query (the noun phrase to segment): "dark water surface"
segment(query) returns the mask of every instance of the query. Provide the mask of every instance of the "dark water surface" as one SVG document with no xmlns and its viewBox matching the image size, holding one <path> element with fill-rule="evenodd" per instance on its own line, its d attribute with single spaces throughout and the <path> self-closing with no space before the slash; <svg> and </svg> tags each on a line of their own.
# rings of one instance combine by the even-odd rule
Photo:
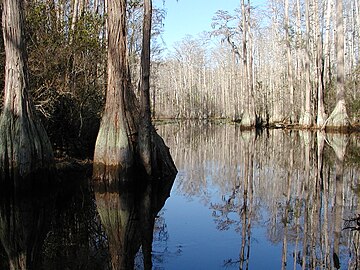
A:
<svg viewBox="0 0 360 270">
<path fill-rule="evenodd" d="M 140 186 L 105 189 L 93 186 L 89 180 L 90 172 L 75 171 L 63 176 L 63 188 L 57 191 L 18 195 L 2 194 L 0 201 L 0 269 L 40 269 L 120 269 L 120 265 L 142 269 L 143 257 L 140 251 L 135 255 L 141 245 L 145 246 L 153 234 L 152 269 L 360 269 L 360 235 L 356 221 L 345 221 L 357 217 L 360 212 L 358 201 L 360 193 L 360 137 L 356 135 L 338 135 L 299 131 L 270 130 L 259 133 L 241 130 L 236 125 L 192 122 L 183 122 L 157 125 L 158 131 L 169 147 L 179 172 L 174 182 L 164 181 Z"/>
</svg>

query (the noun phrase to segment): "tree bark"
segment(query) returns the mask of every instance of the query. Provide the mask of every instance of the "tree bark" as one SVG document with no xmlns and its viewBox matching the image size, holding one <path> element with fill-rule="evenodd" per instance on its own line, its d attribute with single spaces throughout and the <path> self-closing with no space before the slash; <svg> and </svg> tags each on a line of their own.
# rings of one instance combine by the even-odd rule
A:
<svg viewBox="0 0 360 270">
<path fill-rule="evenodd" d="M 147 0 L 145 6 L 144 31 L 142 59 L 141 104 L 139 104 L 132 87 L 127 54 L 126 0 L 108 1 L 108 82 L 105 109 L 103 115 L 95 147 L 93 179 L 102 181 L 111 182 L 120 180 L 122 174 L 127 173 L 131 170 L 135 173 L 144 172 L 149 176 L 156 175 L 165 177 L 174 177 L 177 171 L 166 145 L 151 124 L 149 93 L 150 55 L 151 6 L 151 1 Z"/>
<path fill-rule="evenodd" d="M 328 0 L 327 5 L 325 19 L 325 32 L 324 51 L 324 86 L 328 85 L 331 79 L 330 50 L 330 34 L 331 20 L 332 0 Z"/>
<path fill-rule="evenodd" d="M 28 93 L 29 84 L 26 51 L 26 46 L 24 36 L 24 4 L 23 0 L 3 0 L 3 34 L 6 58 L 5 69 L 4 107 L 0 120 L 0 165 L 1 179 L 10 179 L 19 177 L 24 178 L 35 172 L 42 170 L 47 171 L 51 171 L 54 167 L 52 148 L 44 128 L 41 123 L 37 118 L 35 109 Z"/>
<path fill-rule="evenodd" d="M 337 0 L 336 5 L 336 45 L 337 67 L 336 85 L 337 93 L 336 99 L 337 99 L 336 105 L 333 111 L 329 117 L 326 121 L 326 128 L 335 129 L 348 129 L 350 126 L 350 121 L 347 112 L 346 108 L 345 95 L 345 87 L 344 54 L 344 33 L 343 10 L 343 0 Z"/>
<path fill-rule="evenodd" d="M 248 51 L 248 43 L 247 39 L 248 35 L 248 24 L 245 17 L 249 17 L 249 12 L 251 11 L 246 12 L 245 1 L 241 0 L 242 20 L 243 38 L 242 36 L 243 54 L 242 56 L 243 58 L 244 81 L 243 83 L 244 95 L 245 93 L 244 111 L 241 122 L 241 125 L 245 127 L 255 127 L 255 115 L 254 110 L 251 99 L 252 99 L 251 86 L 251 79 L 249 74 Z M 246 7 L 249 9 L 250 10 L 250 7 Z"/>
<path fill-rule="evenodd" d="M 295 122 L 294 107 L 294 81 L 293 77 L 292 60 L 291 49 L 290 38 L 290 34 L 289 30 L 290 30 L 289 9 L 289 0 L 285 0 L 285 32 L 286 38 L 287 58 L 287 72 L 289 84 L 290 98 L 290 113 L 289 117 L 290 119 L 290 123 L 294 123 Z"/>
<path fill-rule="evenodd" d="M 302 89 L 306 87 L 304 87 L 302 71 L 304 67 L 303 62 L 303 52 L 302 47 L 303 49 L 302 41 L 303 37 L 301 19 L 302 16 L 300 0 L 296 0 L 296 81 L 298 96 L 301 100 L 301 104 L 300 115 L 298 116 L 299 120 L 299 124 L 301 123 L 304 115 L 304 92 Z"/>
<path fill-rule="evenodd" d="M 316 69 L 317 101 L 317 120 L 316 124 L 318 128 L 322 127 L 325 121 L 326 117 L 324 103 L 324 90 L 325 86 L 324 83 L 324 73 L 323 56 L 322 47 L 323 47 L 320 28 L 319 24 L 318 11 L 318 1 L 314 1 L 315 11 L 316 16 L 315 17 L 315 24 L 316 24 L 315 28 L 316 40 Z"/>
<path fill-rule="evenodd" d="M 310 5 L 309 0 L 305 0 L 305 5 L 306 33 L 306 41 L 304 58 L 305 70 L 305 103 L 304 110 L 303 114 L 301 118 L 300 125 L 305 128 L 310 128 L 313 124 L 313 117 L 311 109 L 311 91 L 310 66 L 311 62 L 310 57 L 310 13 L 309 8 L 310 10 Z"/>
<path fill-rule="evenodd" d="M 133 151 L 129 135 L 131 134 L 127 123 L 125 111 L 125 96 L 131 85 L 129 78 L 127 61 L 126 30 L 126 0 L 108 1 L 108 72 L 106 102 L 105 107 L 95 147 L 94 158 L 94 164 L 102 164 L 117 169 L 129 169 L 133 164 Z M 116 171 L 114 175 L 108 175 L 105 177 L 116 177 Z"/>
<path fill-rule="evenodd" d="M 151 31 L 152 9 L 152 0 L 144 0 L 144 9 L 143 32 L 142 48 L 141 59 L 141 84 L 140 88 L 141 94 L 140 93 L 141 119 L 139 129 L 139 151 L 142 162 L 147 173 L 151 176 L 151 168 L 152 164 L 151 157 L 151 127 L 152 125 L 151 120 L 150 97 L 150 45 Z"/>
<path fill-rule="evenodd" d="M 72 13 L 71 21 L 71 25 L 70 30 L 71 28 L 72 33 L 75 31 L 75 28 L 79 14 L 80 7 L 79 6 L 79 0 L 73 0 L 71 5 Z"/>
</svg>

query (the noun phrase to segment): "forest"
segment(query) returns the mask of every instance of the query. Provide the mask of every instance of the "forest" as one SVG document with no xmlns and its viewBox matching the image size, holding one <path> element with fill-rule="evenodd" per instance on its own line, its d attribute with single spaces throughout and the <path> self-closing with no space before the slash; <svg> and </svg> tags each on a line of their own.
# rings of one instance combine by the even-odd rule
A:
<svg viewBox="0 0 360 270">
<path fill-rule="evenodd" d="M 252 6 L 251 1 L 239 1 L 240 9 L 232 11 L 220 10 L 214 14 L 212 25 L 213 30 L 208 33 L 202 33 L 197 37 L 189 36 L 178 42 L 173 51 L 160 65 L 158 76 L 160 78 L 155 90 L 158 103 L 155 102 L 155 110 L 160 118 L 168 116 L 184 118 L 227 118 L 240 122 L 245 126 L 262 125 L 281 126 L 298 123 L 302 128 L 318 128 L 343 125 L 356 124 L 359 118 L 359 17 L 359 5 L 357 1 L 279 0 L 268 0 L 265 7 Z"/>
<path fill-rule="evenodd" d="M 116 237 L 107 237 L 112 269 L 133 269 L 135 255 L 141 246 L 144 269 L 152 269 L 152 244 L 155 218 L 165 202 L 177 172 L 168 148 L 151 123 L 150 98 L 150 58 L 152 14 L 152 1 L 130 2 L 123 0 L 105 1 L 101 8 L 97 2 L 87 2 L 3 0 L 1 8 L 2 14 L 3 66 L 4 72 L 2 109 L 0 120 L 0 267 L 7 269 L 49 269 L 40 267 L 46 262 L 40 252 L 46 252 L 46 236 L 41 234 L 41 229 L 57 222 L 49 217 L 55 209 L 47 211 L 40 202 L 44 198 L 47 205 L 62 204 L 62 199 L 58 196 L 69 182 L 80 186 L 82 179 L 92 183 L 93 199 L 98 201 L 97 221 L 102 220 L 103 229 Z M 140 22 L 140 41 L 139 70 L 130 69 L 128 49 L 128 18 L 134 5 L 142 10 Z M 86 158 L 83 149 L 90 149 L 93 162 L 86 167 L 84 163 L 68 164 L 54 158 L 72 155 L 69 149 L 75 149 Z M 133 85 L 131 80 L 139 78 L 137 84 Z M 46 194 L 54 198 L 52 202 L 46 198 Z M 80 143 L 85 140 L 90 147 Z M 31 224 L 37 224 L 36 230 Z"/>
<path fill-rule="evenodd" d="M 360 115 L 359 83 L 360 79 L 359 54 L 360 48 L 360 9 L 358 1 L 286 0 L 267 0 L 265 9 L 253 5 L 250 0 L 241 0 L 237 10 L 220 10 L 213 16 L 212 31 L 201 33 L 197 37 L 189 36 L 180 41 L 167 54 L 165 45 L 161 38 L 166 10 L 166 1 L 153 7 L 151 38 L 151 61 L 150 94 L 151 115 L 153 119 L 225 119 L 238 122 L 244 127 L 287 127 L 346 130 L 358 128 Z M 29 92 L 57 156 L 69 155 L 81 158 L 93 158 L 94 147 L 105 105 L 107 83 L 108 33 L 107 9 L 108 1 L 76 0 L 33 0 L 25 2 L 25 36 L 29 74 Z M 133 89 L 137 89 L 140 81 L 142 43 L 143 1 L 131 0 L 126 5 L 127 58 Z M 1 42 L 1 69 L 5 66 L 5 48 Z M 4 71 L 0 78 L 4 85 Z M 135 91 L 135 95 L 140 99 L 140 92 Z"/>
<path fill-rule="evenodd" d="M 283 243 L 282 265 L 286 266 L 288 242 L 298 243 L 303 238 L 303 251 L 292 254 L 295 263 L 315 268 L 318 264 L 340 268 L 342 221 L 353 223 L 359 219 L 343 215 L 355 214 L 359 189 L 358 178 L 360 114 L 359 84 L 360 80 L 360 4 L 353 0 L 267 0 L 265 9 L 256 6 L 249 0 L 240 0 L 238 10 L 217 10 L 212 19 L 211 31 L 179 40 L 173 48 L 167 48 L 162 38 L 166 14 L 166 0 L 153 6 L 152 0 L 3 0 L 1 4 L 2 26 L 0 89 L 0 267 L 7 269 L 41 269 L 39 265 L 66 264 L 58 255 L 71 259 L 71 263 L 81 263 L 76 252 L 108 250 L 81 258 L 100 269 L 133 269 L 135 256 L 141 248 L 143 269 L 153 269 L 152 244 L 159 212 L 169 195 L 179 169 L 177 186 L 190 194 L 203 194 L 208 181 L 213 180 L 221 198 L 216 204 L 204 198 L 212 211 L 212 219 L 220 230 L 234 226 L 242 235 L 240 257 L 249 256 L 252 222 L 259 218 L 253 209 L 260 208 L 259 201 L 252 195 L 260 194 L 269 214 L 268 235 L 272 243 Z M 325 252 L 317 262 L 316 244 Z M 76 238 L 83 227 L 85 233 L 83 241 Z M 240 219 L 230 220 L 228 214 L 239 214 Z M 63 210 L 76 206 L 70 214 Z M 76 249 L 71 240 L 84 248 Z M 171 142 L 172 153 L 164 141 Z M 323 220 L 316 221 L 324 210 Z M 350 233 L 346 233 L 347 239 L 354 240 Z M 3 267 L 2 257 L 8 259 Z M 359 248 L 353 246 L 357 256 Z"/>
</svg>

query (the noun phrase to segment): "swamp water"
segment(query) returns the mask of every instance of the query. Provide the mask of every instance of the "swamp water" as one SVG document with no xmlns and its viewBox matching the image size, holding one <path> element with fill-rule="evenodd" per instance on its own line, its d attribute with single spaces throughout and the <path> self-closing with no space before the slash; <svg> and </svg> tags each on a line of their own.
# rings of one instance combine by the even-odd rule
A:
<svg viewBox="0 0 360 270">
<path fill-rule="evenodd" d="M 149 226 L 140 220 L 145 216 L 155 220 L 152 257 L 154 269 L 360 269 L 360 235 L 356 221 L 345 221 L 357 217 L 360 212 L 358 201 L 360 194 L 360 136 L 354 134 L 350 136 L 299 131 L 270 130 L 259 133 L 252 131 L 242 131 L 236 125 L 192 122 L 183 122 L 157 125 L 158 132 L 168 145 L 179 172 L 174 182 L 164 182 L 157 186 L 137 188 L 104 190 L 95 188 L 83 177 L 84 173 L 72 172 L 72 178 L 67 177 L 65 188 L 57 192 L 13 197 L 2 195 L 0 202 L 0 269 L 9 269 L 11 264 L 17 269 L 23 269 L 24 262 L 28 260 L 33 269 L 112 269 L 120 269 L 117 264 L 129 265 L 127 257 L 138 249 L 144 238 L 149 239 Z M 138 253 L 135 257 L 135 269 L 142 269 L 142 256 Z M 153 203 L 151 207 L 145 207 L 150 199 Z"/>
</svg>

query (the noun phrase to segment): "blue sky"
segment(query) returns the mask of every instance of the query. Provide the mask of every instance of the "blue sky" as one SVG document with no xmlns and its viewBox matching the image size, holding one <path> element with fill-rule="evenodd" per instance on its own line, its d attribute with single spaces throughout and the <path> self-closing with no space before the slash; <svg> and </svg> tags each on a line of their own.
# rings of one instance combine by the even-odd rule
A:
<svg viewBox="0 0 360 270">
<path fill-rule="evenodd" d="M 212 18 L 217 10 L 224 10 L 231 11 L 240 6 L 240 0 L 166 0 L 163 6 L 163 0 L 153 0 L 153 4 L 158 7 L 163 7 L 166 9 L 167 13 L 164 23 L 165 24 L 163 38 L 168 48 L 172 48 L 174 42 L 178 41 L 185 37 L 188 34 L 195 36 L 204 31 L 211 30 L 211 26 Z M 258 5 L 265 2 L 267 0 L 254 0 L 250 2 L 253 5 Z"/>
</svg>

